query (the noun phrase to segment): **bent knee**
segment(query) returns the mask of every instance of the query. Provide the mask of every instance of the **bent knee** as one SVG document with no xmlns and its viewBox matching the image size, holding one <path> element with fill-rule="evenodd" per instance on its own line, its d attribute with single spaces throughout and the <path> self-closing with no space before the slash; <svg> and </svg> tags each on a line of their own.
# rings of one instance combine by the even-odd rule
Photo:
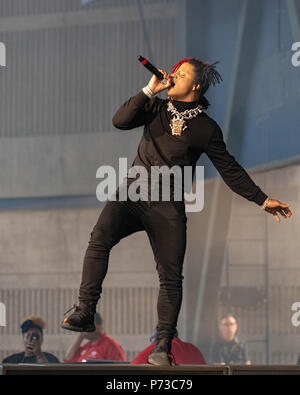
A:
<svg viewBox="0 0 300 395">
<path fill-rule="evenodd" d="M 119 238 L 114 235 L 107 229 L 101 227 L 99 228 L 94 228 L 92 232 L 89 234 L 91 235 L 90 239 L 89 244 L 93 244 L 99 246 L 101 246 L 107 249 L 111 249 L 113 246 L 119 242 Z"/>
</svg>

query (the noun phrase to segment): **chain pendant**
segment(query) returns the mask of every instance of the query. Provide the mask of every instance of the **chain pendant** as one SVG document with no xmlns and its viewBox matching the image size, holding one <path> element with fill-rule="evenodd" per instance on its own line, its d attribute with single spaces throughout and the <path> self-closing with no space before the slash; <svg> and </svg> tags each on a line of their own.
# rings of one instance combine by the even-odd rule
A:
<svg viewBox="0 0 300 395">
<path fill-rule="evenodd" d="M 184 123 L 184 121 L 176 120 L 172 120 L 171 123 L 172 135 L 181 136 L 182 134 L 182 130 Z"/>
<path fill-rule="evenodd" d="M 168 104 L 168 106 L 167 111 L 169 111 L 176 117 L 171 120 L 170 126 L 172 131 L 172 135 L 180 136 L 182 135 L 182 131 L 186 129 L 185 120 L 183 119 L 191 119 L 195 117 L 200 113 L 202 112 L 202 107 L 199 105 L 196 107 L 179 113 L 173 105 L 169 99 Z"/>
</svg>

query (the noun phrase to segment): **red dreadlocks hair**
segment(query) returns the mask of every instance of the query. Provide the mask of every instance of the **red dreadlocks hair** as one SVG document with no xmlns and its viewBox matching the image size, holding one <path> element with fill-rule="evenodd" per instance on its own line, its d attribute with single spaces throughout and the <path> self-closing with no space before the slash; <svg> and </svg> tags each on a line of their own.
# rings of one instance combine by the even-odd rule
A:
<svg viewBox="0 0 300 395">
<path fill-rule="evenodd" d="M 172 70 L 171 73 L 174 73 L 182 64 L 186 62 L 193 65 L 195 74 L 195 79 L 194 84 L 200 84 L 199 98 L 196 105 L 200 104 L 206 110 L 210 104 L 204 95 L 207 90 L 211 84 L 216 85 L 214 84 L 219 83 L 222 78 L 221 76 L 215 68 L 215 65 L 220 61 L 213 62 L 215 63 L 204 62 L 194 57 L 186 57 L 181 60 L 172 66 Z"/>
</svg>

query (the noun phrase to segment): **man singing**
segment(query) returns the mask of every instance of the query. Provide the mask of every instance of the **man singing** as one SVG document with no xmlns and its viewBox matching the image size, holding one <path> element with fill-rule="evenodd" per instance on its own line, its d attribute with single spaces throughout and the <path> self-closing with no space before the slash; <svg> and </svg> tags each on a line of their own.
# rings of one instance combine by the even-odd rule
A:
<svg viewBox="0 0 300 395">
<path fill-rule="evenodd" d="M 144 126 L 143 135 L 139 144 L 137 155 L 132 165 L 142 167 L 147 175 L 145 179 L 151 181 L 152 169 L 163 166 L 169 168 L 176 166 L 183 170 L 187 166 L 191 166 L 194 172 L 197 161 L 202 153 L 206 153 L 228 186 L 236 193 L 253 202 L 274 216 L 279 223 L 279 213 L 285 218 L 292 216 L 288 205 L 269 198 L 253 181 L 245 170 L 227 150 L 220 126 L 204 112 L 210 105 L 204 95 L 210 85 L 219 82 L 222 78 L 215 68 L 216 62 L 212 64 L 191 57 L 183 59 L 174 65 L 170 74 L 159 68 L 167 81 L 165 85 L 154 75 L 143 89 L 123 103 L 113 117 L 112 122 L 117 129 L 126 130 Z M 172 338 L 176 332 L 177 321 L 182 301 L 182 273 L 186 244 L 186 224 L 187 220 L 184 201 L 174 197 L 176 192 L 182 183 L 175 182 L 176 175 L 170 184 L 170 200 L 151 198 L 152 185 L 144 194 L 146 182 L 139 185 L 139 192 L 143 198 L 133 199 L 121 199 L 107 201 L 92 232 L 84 259 L 82 277 L 79 293 L 79 305 L 73 305 L 75 311 L 68 317 L 64 319 L 61 326 L 66 329 L 82 332 L 94 331 L 94 315 L 97 303 L 102 292 L 102 284 L 107 272 L 110 251 L 121 239 L 139 231 L 146 231 L 153 251 L 160 284 L 157 306 L 158 316 L 156 347 L 148 357 L 148 363 L 163 366 L 170 366 L 172 359 L 170 354 Z M 137 180 L 131 173 L 126 180 L 126 187 L 130 193 Z M 155 95 L 168 88 L 168 99 L 160 99 Z M 159 187 L 163 184 L 159 178 Z M 117 196 L 121 190 L 118 187 Z"/>
</svg>

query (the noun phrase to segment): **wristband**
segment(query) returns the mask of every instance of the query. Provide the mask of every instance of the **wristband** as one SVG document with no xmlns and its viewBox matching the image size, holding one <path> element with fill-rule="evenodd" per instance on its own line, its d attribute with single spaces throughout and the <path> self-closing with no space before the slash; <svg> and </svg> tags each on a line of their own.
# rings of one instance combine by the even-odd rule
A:
<svg viewBox="0 0 300 395">
<path fill-rule="evenodd" d="M 261 207 L 263 209 L 265 209 L 266 208 L 268 203 L 270 199 L 268 196 Z"/>
<path fill-rule="evenodd" d="M 154 97 L 155 95 L 149 87 L 148 85 L 143 88 L 143 92 L 150 98 Z"/>
</svg>

